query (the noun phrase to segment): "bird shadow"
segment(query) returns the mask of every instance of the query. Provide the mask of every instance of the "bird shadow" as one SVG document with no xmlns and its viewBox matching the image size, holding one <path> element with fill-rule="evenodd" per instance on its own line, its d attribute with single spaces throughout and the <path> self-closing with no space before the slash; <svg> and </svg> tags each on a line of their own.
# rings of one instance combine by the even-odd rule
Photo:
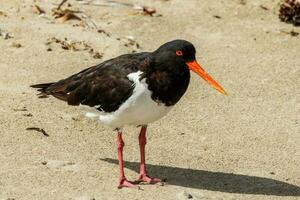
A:
<svg viewBox="0 0 300 200">
<path fill-rule="evenodd" d="M 287 196 L 300 196 L 300 187 L 284 182 L 268 178 L 253 176 L 230 173 L 220 172 L 216 172 L 183 168 L 147 164 L 147 170 L 151 176 L 156 177 L 167 177 L 167 183 L 171 185 L 175 185 L 185 187 L 230 193 L 251 194 L 264 195 Z M 135 162 L 124 161 L 124 167 L 131 170 L 138 172 L 139 167 L 139 163 Z M 118 160 L 109 158 L 101 159 L 101 160 L 109 163 L 118 164 Z"/>
</svg>

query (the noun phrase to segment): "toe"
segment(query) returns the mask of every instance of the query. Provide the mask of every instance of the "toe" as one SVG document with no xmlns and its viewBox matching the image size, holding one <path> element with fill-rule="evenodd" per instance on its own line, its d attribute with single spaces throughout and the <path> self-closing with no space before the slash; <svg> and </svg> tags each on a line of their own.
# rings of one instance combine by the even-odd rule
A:
<svg viewBox="0 0 300 200">
<path fill-rule="evenodd" d="M 141 182 L 150 183 L 148 184 L 153 184 L 157 183 L 162 182 L 160 179 L 156 178 L 152 178 L 145 174 L 141 174 L 136 182 L 140 183 Z"/>
<path fill-rule="evenodd" d="M 129 181 L 125 179 L 124 179 L 120 181 L 119 184 L 118 188 L 120 189 L 124 187 L 132 188 L 139 189 L 140 189 L 139 186 L 135 185 L 134 183 Z"/>
</svg>

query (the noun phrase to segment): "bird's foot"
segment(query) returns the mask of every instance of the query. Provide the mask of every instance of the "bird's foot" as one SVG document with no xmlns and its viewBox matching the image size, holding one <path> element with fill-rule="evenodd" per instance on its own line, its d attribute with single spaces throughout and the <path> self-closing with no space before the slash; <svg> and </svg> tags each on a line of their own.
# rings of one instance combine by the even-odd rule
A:
<svg viewBox="0 0 300 200">
<path fill-rule="evenodd" d="M 152 178 L 150 177 L 146 174 L 140 174 L 138 178 L 135 182 L 139 183 L 143 182 L 151 184 L 161 183 L 164 182 L 160 179 L 156 178 Z"/>
<path fill-rule="evenodd" d="M 136 189 L 140 189 L 140 187 L 136 185 L 132 182 L 127 180 L 124 178 L 125 179 L 121 179 L 119 182 L 118 190 L 119 189 L 120 189 L 124 187 L 132 188 Z"/>
</svg>

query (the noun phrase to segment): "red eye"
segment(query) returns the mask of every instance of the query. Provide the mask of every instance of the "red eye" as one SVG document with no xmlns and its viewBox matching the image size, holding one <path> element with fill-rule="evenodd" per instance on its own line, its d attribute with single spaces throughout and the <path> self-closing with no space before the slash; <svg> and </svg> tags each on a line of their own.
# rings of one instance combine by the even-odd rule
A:
<svg viewBox="0 0 300 200">
<path fill-rule="evenodd" d="M 183 55 L 182 51 L 178 50 L 176 51 L 176 55 L 181 56 Z"/>
</svg>

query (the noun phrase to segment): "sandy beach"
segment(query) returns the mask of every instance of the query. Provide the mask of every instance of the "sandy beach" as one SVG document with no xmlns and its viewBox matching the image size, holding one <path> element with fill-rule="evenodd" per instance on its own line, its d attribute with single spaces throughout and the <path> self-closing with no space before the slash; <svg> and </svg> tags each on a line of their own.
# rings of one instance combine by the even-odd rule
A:
<svg viewBox="0 0 300 200">
<path fill-rule="evenodd" d="M 52 9 L 57 7 L 60 1 L 30 0 L 0 0 L 0 185 L 0 200 L 119 200 L 123 199 L 130 200 L 175 200 L 194 199 L 199 200 L 280 199 L 293 200 L 300 199 L 300 67 L 300 36 L 291 32 L 300 33 L 300 28 L 281 22 L 278 18 L 279 0 L 248 0 L 216 1 L 194 0 L 117 0 L 126 4 L 114 4 L 98 0 L 85 4 L 81 1 L 69 0 L 62 8 L 76 11 L 81 20 L 73 19 L 64 21 L 54 18 Z M 35 90 L 28 86 L 32 84 L 56 81 L 78 72 L 88 67 L 125 53 L 151 51 L 168 41 L 180 38 L 193 42 L 197 50 L 197 60 L 228 92 L 228 96 L 221 95 L 193 73 L 187 93 L 166 117 L 150 125 L 148 129 L 147 158 L 149 175 L 168 179 L 165 185 L 142 185 L 140 190 L 117 188 L 118 169 L 113 130 L 85 117 L 80 109 L 53 98 L 39 99 Z M 123 137 L 125 141 L 124 154 L 126 175 L 131 181 L 137 177 L 139 160 L 138 129 L 134 127 L 126 127 Z M 131 7 L 135 4 L 153 8 L 157 11 L 151 16 Z M 33 127 L 46 131 L 25 130 Z M 45 12 L 39 11 L 35 5 Z"/>
</svg>

